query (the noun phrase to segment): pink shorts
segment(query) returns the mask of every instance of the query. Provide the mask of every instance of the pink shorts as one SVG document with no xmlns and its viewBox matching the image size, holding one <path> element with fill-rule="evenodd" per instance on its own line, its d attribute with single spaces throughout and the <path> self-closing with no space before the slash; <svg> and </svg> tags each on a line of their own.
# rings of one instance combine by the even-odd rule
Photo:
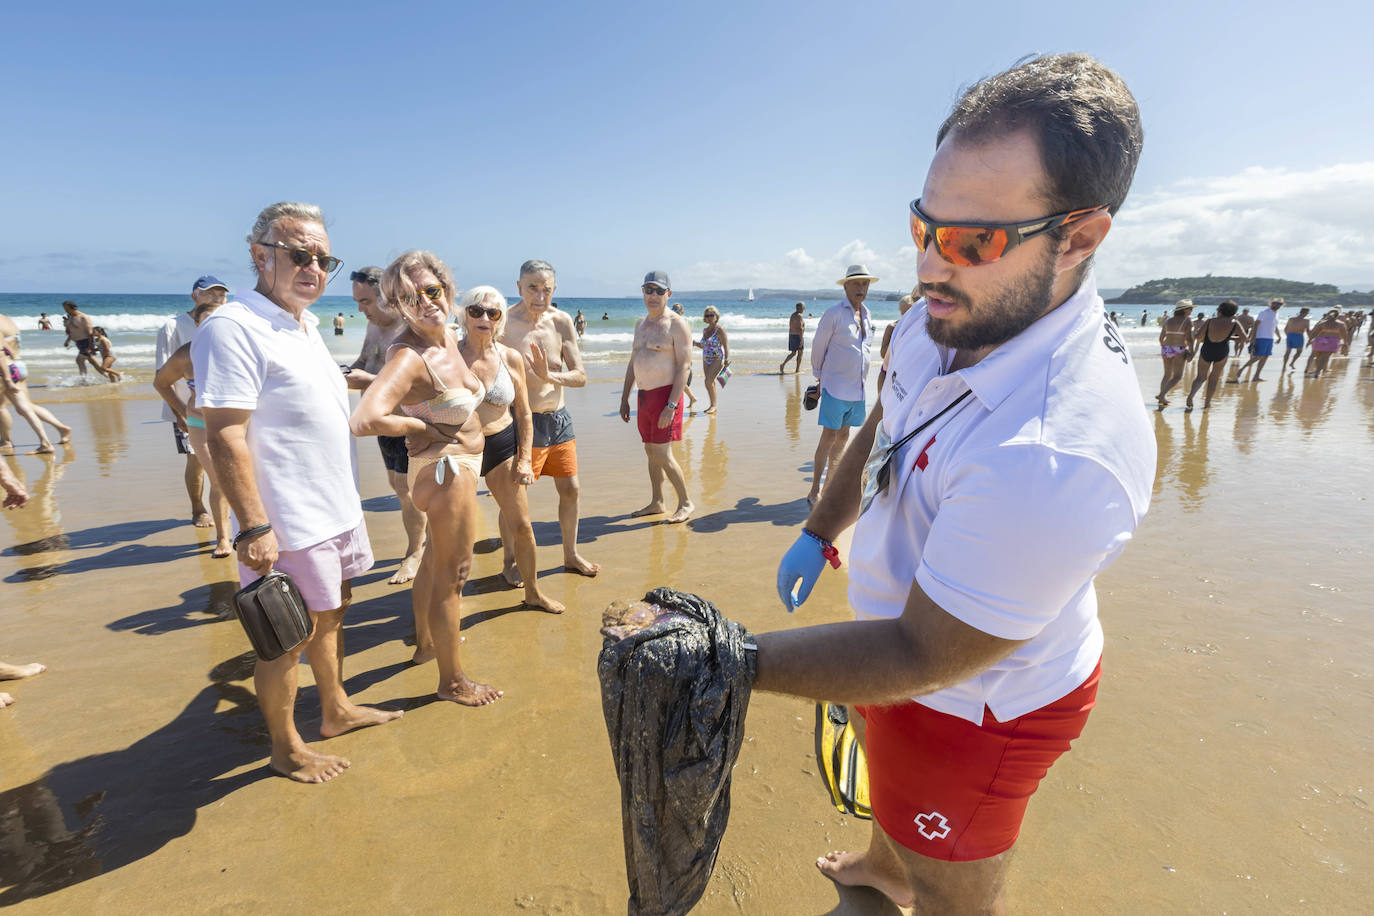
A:
<svg viewBox="0 0 1374 916">
<path fill-rule="evenodd" d="M 1100 675 L 1100 662 L 1091 675 L 1068 695 L 1016 719 L 999 723 L 986 709 L 981 726 L 913 702 L 892 706 L 856 706 L 867 722 L 865 740 L 872 810 L 883 831 L 903 846 L 929 858 L 946 861 L 969 861 L 988 858 L 1006 851 L 1015 843 L 1028 801 L 1051 765 L 1081 732 L 1094 705 Z"/>
<path fill-rule="evenodd" d="M 289 575 L 301 592 L 307 609 L 316 613 L 337 609 L 343 605 L 343 585 L 352 578 L 369 570 L 374 562 L 365 523 L 361 521 L 357 527 L 334 537 L 302 549 L 279 552 L 274 568 Z M 238 565 L 241 586 L 247 586 L 260 577 L 246 566 Z"/>
<path fill-rule="evenodd" d="M 1345 342 L 1340 338 L 1329 336 L 1324 337 L 1317 337 L 1312 340 L 1312 349 L 1317 352 L 1334 353 L 1339 352 Z"/>
</svg>

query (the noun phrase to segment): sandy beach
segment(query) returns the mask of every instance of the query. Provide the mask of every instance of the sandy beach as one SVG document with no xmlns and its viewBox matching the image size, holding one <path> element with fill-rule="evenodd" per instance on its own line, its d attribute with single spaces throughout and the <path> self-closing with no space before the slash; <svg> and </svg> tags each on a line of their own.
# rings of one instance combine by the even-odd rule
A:
<svg viewBox="0 0 1374 916">
<path fill-rule="evenodd" d="M 386 584 L 405 542 L 374 442 L 359 441 L 360 487 L 378 565 L 354 584 L 343 670 L 356 700 L 406 709 L 401 721 L 324 742 L 354 766 L 327 786 L 302 786 L 268 774 L 266 730 L 252 694 L 252 652 L 227 603 L 237 587 L 231 561 L 210 559 L 211 532 L 191 527 L 171 433 L 148 383 L 34 394 L 74 428 L 74 443 L 53 458 L 7 457 L 34 499 L 0 523 L 0 659 L 49 665 L 44 675 L 3 685 L 19 702 L 0 712 L 0 904 L 24 913 L 275 912 L 322 906 L 334 912 L 623 913 L 626 895 L 619 799 L 595 676 L 600 610 L 660 584 L 699 593 L 754 631 L 848 619 L 845 570 L 827 572 L 801 613 L 786 615 L 772 589 L 777 561 L 802 524 L 817 426 L 800 404 L 806 377 L 736 374 L 717 415 L 691 417 L 677 453 L 698 511 L 689 527 L 627 517 L 648 497 L 644 458 L 635 430 L 616 417 L 620 385 L 603 377 L 567 396 L 577 426 L 582 485 L 582 553 L 605 568 L 596 580 L 561 573 L 554 485 L 544 480 L 530 490 L 543 587 L 569 607 L 562 617 L 525 610 L 501 580 L 495 504 L 483 495 L 475 568 L 464 599 L 464 667 L 507 692 L 499 703 L 475 710 L 433 702 L 434 666 L 412 667 L 409 591 Z M 1374 646 L 1368 454 L 1374 442 L 1374 372 L 1350 357 L 1317 381 L 1268 370 L 1265 383 L 1224 386 L 1212 410 L 1152 412 L 1160 464 L 1150 514 L 1123 556 L 1097 583 L 1106 640 L 1099 705 L 1074 749 L 1054 766 L 1032 803 L 1008 880 L 1011 912 L 1364 913 L 1374 892 L 1374 719 Z M 734 781 L 732 816 L 701 914 L 895 913 L 876 892 L 839 888 L 814 870 L 817 854 L 867 844 L 868 824 L 835 812 L 822 787 L 813 753 L 813 706 L 794 699 L 755 694 Z M 320 713 L 306 665 L 297 717 L 310 741 Z M 1136 361 L 1142 400 L 1151 403 L 1161 375 L 1158 358 Z M 20 452 L 33 435 L 16 424 Z"/>
</svg>

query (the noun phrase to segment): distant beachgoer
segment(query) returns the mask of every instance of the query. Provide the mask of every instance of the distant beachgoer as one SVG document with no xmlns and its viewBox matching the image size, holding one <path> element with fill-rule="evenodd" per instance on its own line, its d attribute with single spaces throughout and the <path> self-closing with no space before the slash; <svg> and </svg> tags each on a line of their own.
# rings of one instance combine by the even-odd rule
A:
<svg viewBox="0 0 1374 916">
<path fill-rule="evenodd" d="M 43 423 L 53 426 L 59 433 L 59 445 L 70 442 L 71 428 L 59 422 L 47 408 L 32 402 L 27 387 L 28 370 L 21 357 L 21 336 L 18 326 L 8 317 L 0 313 L 0 408 L 8 401 L 19 415 L 34 429 L 39 441 L 35 454 L 51 454 L 56 450 L 43 429 Z M 0 436 L 0 448 L 10 449 L 13 445 L 8 432 Z"/>
<path fill-rule="evenodd" d="M 526 488 L 535 481 L 532 465 L 532 416 L 527 396 L 524 360 L 517 351 L 498 342 L 506 320 L 507 302 L 494 286 L 477 286 L 465 293 L 458 303 L 457 312 L 462 333 L 458 351 L 471 372 L 485 388 L 485 394 L 477 409 L 485 442 L 480 473 L 499 509 L 503 545 L 512 546 L 514 562 L 505 564 L 502 574 L 511 586 L 524 588 L 524 604 L 553 613 L 562 613 L 566 607 L 539 589 L 535 538 L 531 527 Z"/>
<path fill-rule="evenodd" d="M 787 363 L 795 358 L 794 374 L 799 374 L 804 352 L 804 332 L 805 328 L 804 309 L 804 303 L 798 302 L 795 307 L 794 313 L 789 316 L 788 333 L 788 353 L 780 365 L 779 374 L 784 374 Z"/>
<path fill-rule="evenodd" d="M 892 336 L 900 321 L 901 316 L 906 314 L 919 296 L 915 293 L 910 293 L 899 299 L 899 320 L 886 325 L 880 347 L 880 356 L 881 366 L 878 379 L 878 390 L 881 395 L 887 372 L 886 359 Z"/>
<path fill-rule="evenodd" d="M 1146 326 L 1148 318 L 1148 312 L 1145 310 L 1143 310 L 1141 316 L 1139 324 L 1140 328 Z"/>
<path fill-rule="evenodd" d="M 318 318 L 309 311 L 340 262 L 332 256 L 321 210 L 310 203 L 280 202 L 261 210 L 247 238 L 257 283 L 204 320 L 191 341 L 197 400 L 206 423 L 209 450 L 239 530 L 232 544 L 238 555 L 240 584 L 247 585 L 275 568 L 289 575 L 300 590 L 312 620 L 312 632 L 304 644 L 271 661 L 257 660 L 254 676 L 259 705 L 271 734 L 271 769 L 300 782 L 317 783 L 334 778 L 350 765 L 348 759 L 315 751 L 303 741 L 294 724 L 298 664 L 303 651 L 312 669 L 322 708 L 320 734 L 325 738 L 399 718 L 403 713 L 355 705 L 344 688 L 342 622 L 351 600 L 351 579 L 372 567 L 373 559 L 354 476 L 355 450 L 348 424 L 348 395 L 343 376 L 318 331 Z"/>
<path fill-rule="evenodd" d="M 410 458 L 408 472 L 414 504 L 429 517 L 429 540 L 411 591 L 416 630 L 416 648 L 412 661 L 418 664 L 436 660 L 439 673 L 438 698 L 473 707 L 497 701 L 504 692 L 466 677 L 460 661 L 461 592 L 470 572 L 476 529 L 476 486 L 481 467 L 484 441 L 477 410 L 486 390 L 465 364 L 447 322 L 453 308 L 455 283 L 450 269 L 431 251 L 411 250 L 402 254 L 384 271 L 380 287 L 386 301 L 397 308 L 408 327 L 391 346 L 386 365 L 364 393 L 349 422 L 354 435 L 407 435 Z"/>
<path fill-rule="evenodd" d="M 811 365 L 813 374 L 822 389 L 817 421 L 821 431 L 813 463 L 813 479 L 807 499 L 812 506 L 820 496 L 823 477 L 834 471 L 848 441 L 850 427 L 862 426 L 865 419 L 865 385 L 871 356 L 872 328 L 871 316 L 864 303 L 870 285 L 878 279 L 870 274 L 863 264 L 850 265 L 844 278 L 835 282 L 844 288 L 846 300 L 827 310 L 821 317 L 812 341 Z"/>
<path fill-rule="evenodd" d="M 1200 337 L 1202 325 L 1207 321 L 1206 313 L 1199 311 L 1197 315 L 1194 316 L 1193 323 L 1193 334 L 1195 339 Z"/>
<path fill-rule="evenodd" d="M 380 291 L 382 267 L 368 266 L 351 272 L 352 294 L 359 311 L 368 322 L 359 356 L 345 372 L 345 382 L 350 389 L 365 390 L 385 364 L 387 351 L 392 343 L 407 328 L 400 314 L 383 301 Z M 389 585 L 405 584 L 413 580 L 424 551 L 426 528 L 426 518 L 414 505 L 410 495 L 408 476 L 408 458 L 405 437 L 379 436 L 377 440 L 389 483 L 399 502 L 402 524 L 407 536 L 405 554 L 397 570 L 388 580 Z"/>
<path fill-rule="evenodd" d="M 608 312 L 603 312 L 603 316 L 602 316 L 601 320 L 609 320 L 609 316 Z"/>
<path fill-rule="evenodd" d="M 1118 317 L 1117 313 L 1113 311 L 1109 315 L 1109 320 L 1114 326 L 1119 324 Z"/>
<path fill-rule="evenodd" d="M 122 372 L 112 368 L 116 360 L 111 342 L 103 327 L 93 327 L 92 344 L 97 357 L 100 361 L 100 369 L 110 381 L 116 383 L 122 381 Z"/>
<path fill-rule="evenodd" d="M 703 318 L 706 323 L 700 340 L 693 340 L 693 346 L 702 349 L 703 369 L 705 380 L 705 387 L 710 404 L 704 413 L 713 414 L 717 409 L 716 377 L 729 363 L 728 336 L 725 330 L 719 326 L 720 314 L 714 306 L 708 306 L 703 313 Z"/>
<path fill-rule="evenodd" d="M 564 312 L 548 307 L 558 283 L 554 268 L 546 261 L 531 258 L 520 266 L 517 287 L 522 299 L 507 311 L 507 320 L 500 342 L 520 353 L 525 362 L 526 381 L 533 422 L 532 467 L 536 478 L 553 477 L 558 497 L 558 515 L 565 568 L 586 576 L 596 576 L 601 567 L 582 556 L 578 549 L 580 487 L 575 434 L 572 417 L 565 405 L 564 389 L 586 387 L 586 375 L 572 322 Z M 506 552 L 507 566 L 512 556 Z M 507 541 L 505 551 L 513 549 Z"/>
<path fill-rule="evenodd" d="M 1318 378 L 1325 370 L 1332 355 L 1349 346 L 1349 332 L 1336 309 L 1331 309 L 1312 328 L 1310 334 L 1311 352 L 1305 371 L 1305 377 Z"/>
<path fill-rule="evenodd" d="M 46 313 L 41 313 L 39 321 L 39 330 L 53 330 L 51 320 Z"/>
<path fill-rule="evenodd" d="M 1168 406 L 1167 393 L 1182 379 L 1187 362 L 1191 359 L 1194 346 L 1193 330 L 1189 315 L 1194 306 L 1192 299 L 1182 299 L 1177 302 L 1172 316 L 1165 320 L 1160 332 L 1159 340 L 1164 368 L 1164 373 L 1157 399 L 1159 410 Z"/>
<path fill-rule="evenodd" d="M 66 332 L 66 338 L 63 345 L 65 349 L 73 343 L 77 346 L 76 364 L 84 381 L 87 374 L 86 368 L 88 364 L 100 374 L 105 375 L 96 361 L 92 341 L 93 325 L 90 317 L 80 311 L 74 301 L 68 300 L 61 303 L 65 313 L 63 321 Z"/>
<path fill-rule="evenodd" d="M 166 360 L 155 374 L 153 383 L 155 389 L 174 414 L 174 423 L 186 434 L 195 456 L 204 470 L 210 485 L 209 492 L 210 510 L 217 538 L 211 553 L 212 558 L 228 558 L 232 552 L 228 502 L 214 472 L 213 461 L 208 449 L 205 421 L 195 402 L 194 370 L 190 353 L 191 343 L 187 342 Z M 190 313 L 197 326 L 220 306 L 215 301 L 208 301 L 203 305 L 197 305 Z M 189 395 L 184 398 L 177 392 L 177 381 L 184 381 Z"/>
<path fill-rule="evenodd" d="M 212 275 L 203 275 L 194 282 L 189 295 L 193 303 L 192 309 L 169 317 L 159 329 L 155 349 L 155 369 L 159 369 L 172 354 L 191 341 L 196 329 L 196 323 L 192 315 L 197 308 L 208 305 L 223 305 L 228 295 L 228 286 Z M 185 456 L 183 479 L 190 504 L 192 521 L 195 527 L 210 527 L 213 521 L 205 506 L 202 494 L 205 488 L 206 475 L 185 431 L 175 422 L 176 416 L 169 406 L 163 405 L 162 419 L 172 424 L 176 453 Z M 191 398 L 189 386 L 182 380 L 174 384 L 174 391 L 183 404 Z"/>
<path fill-rule="evenodd" d="M 574 327 L 580 340 L 583 337 L 586 325 L 586 320 L 581 309 L 578 309 L 574 318 Z"/>
<path fill-rule="evenodd" d="M 665 520 L 669 523 L 682 523 L 690 518 L 694 506 L 687 493 L 684 474 L 672 451 L 672 442 L 681 440 L 682 418 L 681 392 L 685 386 L 691 361 L 691 330 L 686 320 L 667 309 L 666 304 L 671 288 L 667 272 L 654 270 L 647 273 L 641 287 L 647 315 L 636 322 L 631 355 L 627 365 L 619 410 L 622 421 L 629 423 L 631 411 L 629 398 L 632 388 L 638 387 L 637 415 L 639 432 L 646 452 L 651 489 L 651 501 L 631 514 L 633 518 L 665 512 L 663 485 L 665 477 L 676 492 L 678 506 Z"/>
<path fill-rule="evenodd" d="M 1312 323 L 1308 317 L 1310 311 L 1309 307 L 1302 307 L 1297 316 L 1289 318 L 1285 325 L 1284 330 L 1286 345 L 1281 371 L 1292 371 L 1296 369 L 1297 363 L 1307 341 L 1307 336 Z"/>
<path fill-rule="evenodd" d="M 1254 383 L 1264 381 L 1261 375 L 1264 366 L 1272 352 L 1278 335 L 1277 314 L 1280 308 L 1285 304 L 1282 298 L 1271 299 L 1268 307 L 1252 318 L 1247 328 L 1250 338 L 1249 349 L 1252 357 L 1237 371 L 1237 379 L 1254 365 Z"/>
<path fill-rule="evenodd" d="M 1232 300 L 1225 300 L 1218 307 L 1218 316 L 1204 322 L 1200 333 L 1194 337 L 1198 344 L 1199 366 L 1188 396 L 1186 410 L 1194 410 L 1194 397 L 1205 381 L 1206 387 L 1203 409 L 1209 408 L 1216 389 L 1223 375 L 1231 354 L 1231 340 L 1236 336 L 1246 333 L 1235 317 L 1239 305 Z"/>
<path fill-rule="evenodd" d="M 1253 330 L 1256 320 L 1255 316 L 1252 316 L 1248 307 L 1243 309 L 1240 314 L 1236 317 L 1236 321 L 1243 327 L 1246 335 L 1245 339 L 1237 339 L 1234 343 L 1234 355 L 1240 355 L 1242 351 L 1242 346 L 1248 343 L 1253 347 L 1251 339 L 1253 335 Z"/>
</svg>

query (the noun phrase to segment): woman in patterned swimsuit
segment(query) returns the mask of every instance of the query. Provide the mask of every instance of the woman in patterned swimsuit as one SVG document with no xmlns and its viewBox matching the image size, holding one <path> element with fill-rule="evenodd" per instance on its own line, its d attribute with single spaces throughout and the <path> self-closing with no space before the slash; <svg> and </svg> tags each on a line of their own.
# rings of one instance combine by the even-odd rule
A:
<svg viewBox="0 0 1374 916">
<path fill-rule="evenodd" d="M 703 329 L 701 340 L 693 342 L 694 346 L 701 348 L 706 391 L 711 405 L 704 413 L 713 414 L 717 408 L 716 378 L 729 361 L 728 344 L 728 337 L 724 329 L 719 326 L 720 313 L 712 306 L 708 306 L 702 314 L 707 326 Z"/>
<path fill-rule="evenodd" d="M 1163 321 L 1159 338 L 1164 369 L 1164 374 L 1159 393 L 1156 399 L 1161 410 L 1168 405 L 1166 394 L 1182 379 L 1186 364 L 1191 359 L 1194 341 L 1190 315 L 1194 306 L 1190 298 L 1177 301 L 1172 316 Z"/>
<path fill-rule="evenodd" d="M 447 320 L 454 304 L 455 286 L 451 272 L 437 256 L 427 251 L 408 251 L 396 259 L 383 273 L 380 286 L 384 299 L 398 309 L 407 326 L 389 350 L 387 362 L 362 397 L 349 423 L 355 435 L 407 436 L 412 500 L 429 521 L 428 545 L 411 588 L 416 631 L 415 663 L 437 660 L 439 671 L 438 698 L 472 706 L 486 705 L 499 699 L 504 692 L 466 677 L 459 661 L 461 592 L 470 571 L 476 528 L 476 488 L 484 442 L 477 410 L 486 389 L 465 364 Z"/>
<path fill-rule="evenodd" d="M 526 390 L 524 362 L 520 354 L 498 342 L 505 325 L 506 299 L 495 287 L 478 285 L 464 294 L 458 304 L 459 326 L 463 336 L 458 350 L 471 371 L 484 385 L 487 393 L 477 410 L 485 440 L 481 474 L 500 511 L 499 521 L 504 557 L 503 575 L 510 585 L 524 588 L 524 604 L 552 613 L 563 613 L 565 606 L 542 592 L 538 583 L 535 540 L 531 526 L 525 488 L 535 480 L 532 469 L 532 418 Z"/>
</svg>

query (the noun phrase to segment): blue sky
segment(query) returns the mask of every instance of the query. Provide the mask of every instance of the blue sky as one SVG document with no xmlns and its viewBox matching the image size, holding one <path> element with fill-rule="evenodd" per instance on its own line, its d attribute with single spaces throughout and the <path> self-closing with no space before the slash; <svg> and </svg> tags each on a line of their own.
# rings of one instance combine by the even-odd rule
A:
<svg viewBox="0 0 1374 916">
<path fill-rule="evenodd" d="M 1367 288 L 1374 284 L 1374 129 L 1369 8 L 1313 4 L 1099 3 L 940 5 L 907 3 L 496 4 L 293 5 L 67 4 L 5 12 L 8 45 L 0 63 L 6 129 L 0 145 L 0 291 L 180 292 L 207 270 L 233 283 L 247 280 L 246 232 L 260 207 L 282 198 L 318 202 L 329 216 L 333 251 L 351 267 L 385 262 L 406 247 L 431 247 L 449 262 L 463 287 L 487 282 L 512 291 L 519 262 L 539 256 L 557 265 L 564 296 L 633 295 L 647 268 L 668 269 L 677 289 L 829 285 L 850 261 L 867 261 L 887 289 L 910 286 L 916 270 L 904 208 L 920 190 L 938 126 L 961 87 L 1032 52 L 1087 51 L 1122 72 L 1141 106 L 1147 141 L 1134 189 L 1098 261 L 1100 285 L 1116 288 L 1161 275 L 1260 274 Z"/>
</svg>

